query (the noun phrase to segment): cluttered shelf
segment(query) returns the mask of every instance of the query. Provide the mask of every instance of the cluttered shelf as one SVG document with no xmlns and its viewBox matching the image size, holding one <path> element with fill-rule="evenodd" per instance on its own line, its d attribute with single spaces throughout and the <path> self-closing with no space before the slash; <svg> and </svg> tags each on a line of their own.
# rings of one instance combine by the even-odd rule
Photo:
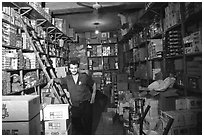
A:
<svg viewBox="0 0 204 137">
<path fill-rule="evenodd" d="M 50 32 L 50 34 L 58 34 L 62 35 L 59 37 L 64 37 L 68 39 L 69 39 L 70 42 L 73 42 L 71 38 L 64 34 L 64 33 L 51 23 L 51 19 L 50 15 L 49 17 L 45 16 L 47 17 L 44 16 L 32 6 L 33 3 L 32 2 L 28 3 L 24 2 L 10 2 L 10 6 L 11 5 L 14 7 L 21 8 L 23 8 L 28 11 L 24 11 L 24 14 L 27 16 L 31 19 L 35 19 L 40 22 L 39 24 L 47 29 L 53 29 Z M 7 1 L 6 6 L 8 3 Z"/>
<path fill-rule="evenodd" d="M 22 93 L 23 91 L 24 93 L 25 94 L 30 94 L 34 92 L 36 92 L 35 89 L 36 88 L 39 86 L 46 86 L 47 83 L 39 83 L 41 84 L 37 84 L 34 86 L 27 88 L 24 89 L 19 91 L 6 94 L 7 95 L 18 95 Z M 33 89 L 35 90 L 32 90 Z"/>
<path fill-rule="evenodd" d="M 169 4 L 165 2 L 148 2 L 148 5 L 146 4 L 145 10 L 143 14 L 140 18 L 140 20 L 151 20 L 153 19 L 155 15 L 160 15 L 162 9 L 165 9 L 163 8 Z"/>
</svg>

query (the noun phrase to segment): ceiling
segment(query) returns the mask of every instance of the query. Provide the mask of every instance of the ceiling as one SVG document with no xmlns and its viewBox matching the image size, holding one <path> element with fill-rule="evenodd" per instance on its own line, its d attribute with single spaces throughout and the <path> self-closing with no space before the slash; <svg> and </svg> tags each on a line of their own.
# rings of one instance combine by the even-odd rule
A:
<svg viewBox="0 0 204 137">
<path fill-rule="evenodd" d="M 79 33 L 83 32 L 94 31 L 96 27 L 94 24 L 96 22 L 101 23 L 97 26 L 100 31 L 109 31 L 119 29 L 121 26 L 120 19 L 118 15 L 118 13 L 125 13 L 127 14 L 131 12 L 135 12 L 136 11 L 144 8 L 144 2 L 99 2 L 99 4 L 103 7 L 98 9 L 98 14 L 94 14 L 94 9 L 93 9 L 83 6 L 78 5 L 76 2 L 46 2 L 45 7 L 49 7 L 52 12 L 54 17 L 57 17 L 65 19 L 67 24 L 72 28 L 74 28 L 75 32 Z M 93 5 L 95 3 L 93 2 L 82 2 L 89 5 Z"/>
</svg>

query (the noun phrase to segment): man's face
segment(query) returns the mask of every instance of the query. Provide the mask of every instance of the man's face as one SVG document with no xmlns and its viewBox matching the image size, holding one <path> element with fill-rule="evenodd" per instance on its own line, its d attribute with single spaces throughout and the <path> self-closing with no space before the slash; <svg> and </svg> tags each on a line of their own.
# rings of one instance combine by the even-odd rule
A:
<svg viewBox="0 0 204 137">
<path fill-rule="evenodd" d="M 79 67 L 76 63 L 75 65 L 71 64 L 70 65 L 69 69 L 72 75 L 74 75 L 78 74 L 79 70 Z"/>
</svg>

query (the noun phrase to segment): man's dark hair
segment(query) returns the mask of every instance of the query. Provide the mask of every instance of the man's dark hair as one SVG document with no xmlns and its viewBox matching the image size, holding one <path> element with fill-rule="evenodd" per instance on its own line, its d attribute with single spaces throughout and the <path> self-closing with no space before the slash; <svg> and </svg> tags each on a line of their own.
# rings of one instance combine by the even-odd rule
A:
<svg viewBox="0 0 204 137">
<path fill-rule="evenodd" d="M 79 68 L 79 64 L 80 64 L 78 60 L 72 60 L 69 62 L 69 66 L 70 64 L 74 65 L 78 65 Z"/>
</svg>

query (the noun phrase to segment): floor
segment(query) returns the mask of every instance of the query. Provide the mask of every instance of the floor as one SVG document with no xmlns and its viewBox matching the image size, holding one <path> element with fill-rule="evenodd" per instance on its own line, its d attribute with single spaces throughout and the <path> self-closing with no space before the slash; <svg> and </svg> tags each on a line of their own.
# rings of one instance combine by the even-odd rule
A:
<svg viewBox="0 0 204 137">
<path fill-rule="evenodd" d="M 123 135 L 123 130 L 122 125 L 117 117 L 114 117 L 114 120 L 108 119 L 109 118 L 108 115 L 111 114 L 106 112 L 107 109 L 106 109 L 109 105 L 109 101 L 107 96 L 100 94 L 99 93 L 96 97 L 95 104 L 94 102 L 93 109 L 93 135 Z"/>
</svg>

